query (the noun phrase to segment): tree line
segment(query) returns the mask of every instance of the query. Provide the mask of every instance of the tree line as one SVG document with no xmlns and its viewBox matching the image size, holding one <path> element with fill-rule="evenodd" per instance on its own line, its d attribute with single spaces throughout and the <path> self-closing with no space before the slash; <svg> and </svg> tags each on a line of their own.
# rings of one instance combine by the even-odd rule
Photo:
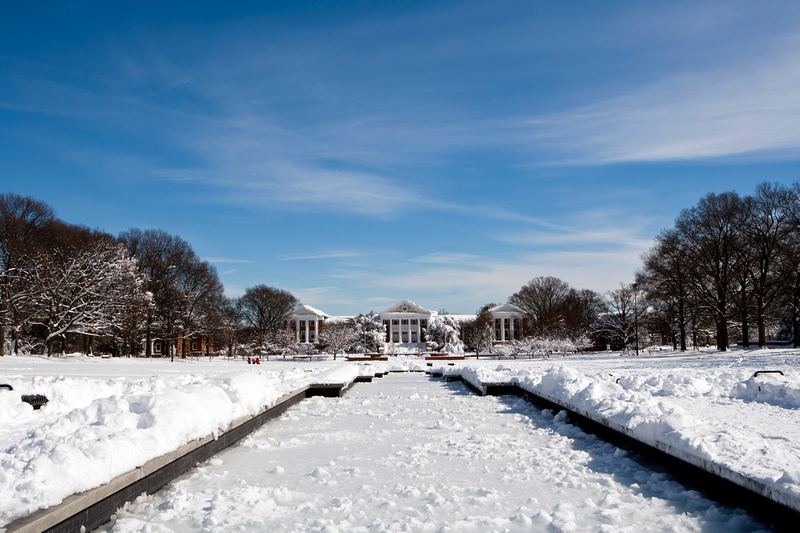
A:
<svg viewBox="0 0 800 533">
<path fill-rule="evenodd" d="M 503 348 L 514 353 L 552 345 L 602 349 L 608 346 L 638 350 L 650 341 L 654 333 L 671 339 L 674 348 L 684 351 L 713 341 L 719 350 L 727 350 L 733 342 L 766 348 L 768 339 L 778 339 L 800 348 L 800 181 L 788 186 L 766 182 L 758 185 L 752 195 L 742 196 L 735 192 L 709 193 L 692 206 L 681 211 L 673 226 L 663 229 L 655 238 L 655 245 L 642 256 L 643 263 L 635 275 L 635 280 L 603 295 L 590 290 L 578 290 L 554 276 L 535 277 L 507 300 L 527 312 L 520 341 Z M 489 304 L 478 310 L 476 319 L 461 324 L 462 339 L 475 352 L 491 348 L 493 323 L 487 310 L 495 304 Z"/>
<path fill-rule="evenodd" d="M 75 348 L 88 354 L 99 341 L 105 353 L 152 355 L 152 339 L 163 339 L 170 355 L 186 339 L 204 337 L 233 355 L 242 343 L 252 352 L 274 353 L 289 350 L 297 340 L 284 326 L 285 317 L 299 302 L 290 292 L 264 285 L 248 288 L 239 299 L 227 299 L 215 268 L 197 256 L 187 241 L 161 230 L 128 229 L 117 236 L 59 220 L 50 206 L 33 198 L 0 193 L 0 353 L 62 353 Z M 767 182 L 759 184 L 752 195 L 740 196 L 736 192 L 708 193 L 694 206 L 683 210 L 672 225 L 657 234 L 654 246 L 644 254 L 634 281 L 604 295 L 586 289 L 578 290 L 556 277 L 535 277 L 507 300 L 526 312 L 520 337 L 536 340 L 535 346 L 573 346 L 580 348 L 611 344 L 640 348 L 645 331 L 664 332 L 681 351 L 713 337 L 719 350 L 727 350 L 733 341 L 765 347 L 769 338 L 800 341 L 800 181 L 790 186 Z M 349 323 L 323 328 L 319 341 L 337 347 L 358 345 L 366 351 L 376 351 L 384 333 L 370 315 L 360 315 Z M 460 340 L 477 352 L 491 348 L 494 324 L 487 303 L 473 319 L 459 324 Z"/>
<path fill-rule="evenodd" d="M 764 182 L 758 185 L 752 195 L 741 196 L 735 192 L 708 193 L 695 206 L 682 210 L 672 226 L 661 231 L 656 238 L 656 243 L 643 257 L 643 265 L 630 289 L 642 292 L 648 306 L 647 320 L 673 333 L 676 347 L 685 351 L 690 341 L 695 347 L 702 336 L 713 337 L 719 350 L 727 350 L 732 342 L 739 341 L 746 347 L 754 343 L 766 348 L 768 337 L 792 340 L 795 347 L 800 346 L 800 195 L 800 182 L 787 186 L 777 183 Z"/>
<path fill-rule="evenodd" d="M 116 236 L 59 220 L 50 206 L 34 198 L 5 193 L 0 195 L 0 355 L 24 353 L 64 353 L 75 350 L 90 354 L 95 350 L 116 355 L 173 356 L 179 351 L 186 356 L 188 340 L 202 339 L 207 354 L 224 350 L 233 356 L 241 345 L 249 353 L 282 353 L 297 344 L 294 333 L 284 327 L 285 317 L 299 301 L 288 291 L 263 285 L 247 288 L 241 298 L 227 298 L 215 267 L 197 256 L 188 241 L 159 229 L 129 229 Z M 331 325 L 318 339 L 337 351 L 360 341 L 367 350 L 375 350 L 382 333 L 374 321 L 361 314 L 345 327 Z M 153 353 L 154 340 L 160 340 L 165 349 L 158 354 Z"/>
<path fill-rule="evenodd" d="M 130 229 L 115 237 L 105 232 L 67 223 L 57 218 L 49 205 L 33 198 L 7 193 L 0 195 L 0 353 L 62 353 L 77 346 L 81 351 L 90 352 L 98 340 L 104 344 L 103 349 L 117 354 L 134 353 L 145 336 L 148 340 L 153 336 L 174 341 L 200 334 L 210 335 L 219 325 L 219 317 L 224 299 L 222 286 L 214 267 L 199 258 L 186 241 L 160 230 Z"/>
</svg>

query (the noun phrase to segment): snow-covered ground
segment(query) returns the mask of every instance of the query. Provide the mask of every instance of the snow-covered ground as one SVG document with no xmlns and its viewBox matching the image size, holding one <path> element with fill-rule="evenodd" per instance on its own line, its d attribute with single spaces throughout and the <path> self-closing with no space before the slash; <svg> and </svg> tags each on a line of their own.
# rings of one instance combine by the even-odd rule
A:
<svg viewBox="0 0 800 533">
<path fill-rule="evenodd" d="M 419 374 L 391 374 L 378 382 L 356 386 L 342 399 L 313 398 L 295 406 L 289 412 L 154 495 L 143 496 L 117 513 L 116 521 L 102 528 L 106 532 L 351 531 L 461 531 L 632 531 L 754 531 L 765 528 L 742 512 L 722 507 L 685 488 L 660 471 L 648 469 L 618 449 L 563 422 L 565 417 L 538 410 L 517 397 L 483 398 L 470 393 L 464 384 L 438 382 Z"/>
<path fill-rule="evenodd" d="M 696 464 L 709 463 L 722 467 L 717 472 L 735 481 L 739 475 L 764 484 L 773 491 L 773 497 L 796 508 L 800 497 L 800 361 L 795 350 L 738 351 L 725 354 L 677 355 L 673 353 L 635 357 L 608 356 L 572 357 L 561 360 L 540 360 L 536 363 L 472 363 L 446 368 L 444 372 L 457 373 L 474 382 L 517 382 L 525 389 L 568 406 L 580 413 L 607 420 L 612 427 L 622 428 L 636 438 Z M 766 373 L 755 376 L 756 372 L 777 370 L 783 373 Z"/>
<path fill-rule="evenodd" d="M 0 357 L 0 382 L 12 385 L 13 391 L 0 389 L 0 526 L 39 509 L 58 504 L 67 496 L 96 487 L 186 443 L 226 429 L 231 421 L 243 416 L 257 414 L 262 407 L 272 404 L 281 396 L 312 382 L 336 381 L 336 374 L 355 373 L 355 368 L 321 364 L 309 369 L 291 364 L 249 366 L 241 361 L 178 360 L 108 359 L 75 356 L 59 358 L 33 357 Z M 19 398 L 24 394 L 44 394 L 50 402 L 37 412 Z"/>
<path fill-rule="evenodd" d="M 269 361 L 256 366 L 241 361 L 110 359 L 75 357 L 56 358 L 0 357 L 0 383 L 10 383 L 15 391 L 0 390 L 0 527 L 41 507 L 55 505 L 68 495 L 99 485 L 189 441 L 224 429 L 233 419 L 256 412 L 284 394 L 312 382 L 329 382 L 378 370 L 427 368 L 423 360 L 401 357 L 369 367 L 343 361 Z M 613 451 L 600 458 L 592 455 L 606 444 L 585 444 L 548 463 L 547 455 L 503 456 L 489 434 L 505 434 L 509 425 L 544 416 L 535 433 L 527 421 L 513 439 L 532 439 L 523 446 L 503 445 L 541 454 L 563 445 L 538 439 L 539 431 L 577 441 L 580 432 L 520 404 L 500 406 L 509 416 L 485 415 L 481 422 L 450 424 L 467 396 L 418 393 L 425 401 L 396 392 L 381 392 L 382 381 L 354 388 L 351 395 L 367 389 L 391 397 L 389 412 L 406 413 L 395 417 L 352 404 L 365 417 L 342 415 L 343 433 L 333 423 L 312 431 L 315 439 L 334 447 L 347 446 L 353 461 L 344 452 L 320 465 L 313 487 L 324 491 L 306 496 L 318 509 L 319 528 L 346 520 L 354 526 L 371 526 L 352 510 L 378 515 L 386 528 L 407 514 L 403 507 L 430 507 L 430 515 L 414 515 L 421 524 L 441 524 L 435 510 L 446 504 L 456 514 L 509 525 L 475 529 L 525 528 L 529 520 L 568 525 L 570 520 L 590 530 L 620 530 L 613 516 L 639 512 L 614 503 L 655 495 L 655 501 L 670 500 L 660 493 L 686 490 L 650 487 L 665 480 L 653 474 L 633 474 L 639 467 L 621 465 L 615 475 L 631 492 L 615 487 L 604 500 L 593 499 L 597 514 L 574 493 L 559 500 L 563 507 L 555 508 L 549 492 L 568 486 L 581 469 L 596 470 L 592 465 L 621 464 L 626 458 Z M 514 380 L 531 390 L 553 394 L 652 438 L 689 450 L 792 493 L 799 493 L 800 473 L 800 359 L 797 351 L 773 351 L 683 355 L 668 352 L 638 357 L 599 355 L 541 360 L 471 360 L 444 367 L 484 381 Z M 500 477 L 485 476 L 485 484 L 456 479 L 440 487 L 433 478 L 422 487 L 404 483 L 412 503 L 404 505 L 394 492 L 396 483 L 367 499 L 375 482 L 350 473 L 361 485 L 336 494 L 336 483 L 344 484 L 340 470 L 365 469 L 354 459 L 371 444 L 368 438 L 357 439 L 359 446 L 339 443 L 337 435 L 370 434 L 370 424 L 385 423 L 384 432 L 407 417 L 406 434 L 421 440 L 407 449 L 429 451 L 424 458 L 429 469 L 448 456 L 431 448 L 421 429 L 437 424 L 443 444 L 466 462 L 470 454 L 487 459 L 481 448 L 511 464 Z M 749 518 L 727 511 L 704 512 L 708 502 L 695 506 L 696 493 L 683 502 L 665 504 L 680 518 L 677 530 L 708 529 L 712 523 L 748 531 Z M 529 480 L 543 476 L 557 484 L 550 486 L 536 485 L 523 502 L 513 499 L 516 508 L 469 491 L 469 487 L 505 494 L 504 481 L 519 478 Z M 317 425 L 317 411 L 336 417 L 333 405 L 352 405 L 347 402 L 311 399 L 297 406 L 281 425 L 298 418 Z M 292 436 L 269 445 L 291 463 L 304 458 L 302 421 Z M 390 453 L 382 460 L 363 452 L 363 460 L 377 460 L 367 471 L 377 480 L 396 475 Z M 51 401 L 38 412 L 20 401 L 20 394 L 45 394 Z M 293 502 L 274 490 L 265 505 L 274 505 L 280 515 Z M 253 499 L 244 498 L 236 505 L 257 507 L 267 486 L 252 485 Z M 590 476 L 582 481 L 587 494 L 604 489 L 606 482 Z M 500 510 L 482 514 L 466 505 L 470 498 Z M 471 397 L 473 410 L 507 400 Z M 396 508 L 367 509 L 382 497 L 395 500 Z M 191 523 L 219 520 L 219 516 L 209 511 Z M 753 378 L 754 371 L 782 370 L 785 375 L 769 374 Z M 238 449 L 259 448 L 254 437 Z M 274 518 L 267 512 L 257 511 L 265 523 Z M 352 402 L 377 401 L 354 395 Z M 543 461 L 549 474 L 533 467 Z M 407 450 L 408 465 L 418 458 Z M 186 499 L 187 514 L 194 503 Z M 220 502 L 219 509 L 233 504 Z M 321 451 L 307 452 L 325 457 Z"/>
</svg>

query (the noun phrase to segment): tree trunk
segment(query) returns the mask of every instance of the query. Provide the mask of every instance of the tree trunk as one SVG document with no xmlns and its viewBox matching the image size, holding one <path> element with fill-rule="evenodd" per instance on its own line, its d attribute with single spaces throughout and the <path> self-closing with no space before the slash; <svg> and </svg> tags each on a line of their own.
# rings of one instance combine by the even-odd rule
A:
<svg viewBox="0 0 800 533">
<path fill-rule="evenodd" d="M 721 351 L 727 351 L 729 343 L 728 332 L 727 320 L 723 317 L 718 317 L 717 328 L 717 348 Z"/>
<path fill-rule="evenodd" d="M 792 322 L 793 344 L 793 348 L 800 348 L 800 293 L 796 288 L 792 293 Z"/>
<path fill-rule="evenodd" d="M 145 353 L 145 357 L 149 358 L 152 357 L 151 346 L 151 329 L 149 321 L 146 328 Z"/>
<path fill-rule="evenodd" d="M 748 315 L 747 310 L 743 305 L 742 312 L 742 342 L 743 348 L 748 348 L 750 344 L 749 339 L 749 330 Z"/>
<path fill-rule="evenodd" d="M 766 348 L 767 345 L 766 340 L 766 328 L 764 312 L 764 308 L 763 297 L 759 295 L 757 298 L 757 318 L 758 340 L 758 346 L 761 348 Z"/>
</svg>

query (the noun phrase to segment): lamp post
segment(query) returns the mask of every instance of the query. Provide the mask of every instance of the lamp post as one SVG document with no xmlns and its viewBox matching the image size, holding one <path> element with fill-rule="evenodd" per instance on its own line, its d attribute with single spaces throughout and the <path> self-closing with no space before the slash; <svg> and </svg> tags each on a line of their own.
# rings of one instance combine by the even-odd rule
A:
<svg viewBox="0 0 800 533">
<path fill-rule="evenodd" d="M 635 353 L 637 357 L 639 354 L 639 347 L 638 324 L 638 312 L 637 297 L 638 287 L 635 282 L 632 286 L 634 293 L 634 310 L 633 308 L 634 315 L 635 337 Z"/>
</svg>

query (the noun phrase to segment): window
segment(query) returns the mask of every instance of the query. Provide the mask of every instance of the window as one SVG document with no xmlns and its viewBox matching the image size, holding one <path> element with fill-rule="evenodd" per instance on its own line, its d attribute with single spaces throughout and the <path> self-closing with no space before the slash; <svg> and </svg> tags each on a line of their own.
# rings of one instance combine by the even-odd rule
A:
<svg viewBox="0 0 800 533">
<path fill-rule="evenodd" d="M 198 346 L 197 342 L 192 342 L 192 348 L 190 348 L 194 351 L 196 351 L 198 350 Z"/>
<path fill-rule="evenodd" d="M 392 324 L 395 325 L 399 325 L 399 320 L 395 319 L 393 321 L 392 319 Z"/>
<path fill-rule="evenodd" d="M 416 325 L 418 324 L 418 320 L 416 319 L 411 319 L 410 323 L 412 324 L 410 325 Z"/>
<path fill-rule="evenodd" d="M 417 332 L 412 332 L 411 339 L 411 341 L 415 343 L 418 342 Z"/>
<path fill-rule="evenodd" d="M 406 306 L 404 306 L 400 309 L 404 312 L 407 312 L 408 311 L 408 307 Z"/>
<path fill-rule="evenodd" d="M 399 342 L 399 334 L 396 332 L 394 332 L 392 342 Z"/>
<path fill-rule="evenodd" d="M 403 319 L 402 321 L 401 319 L 401 324 L 403 325 L 407 325 L 409 324 L 409 320 L 407 319 Z"/>
<path fill-rule="evenodd" d="M 300 322 L 300 326 L 303 327 L 307 326 L 306 325 L 306 321 L 305 320 L 301 320 Z"/>
<path fill-rule="evenodd" d="M 162 349 L 161 347 L 161 343 L 155 343 L 154 346 L 154 351 L 158 353 L 160 353 Z"/>
</svg>

